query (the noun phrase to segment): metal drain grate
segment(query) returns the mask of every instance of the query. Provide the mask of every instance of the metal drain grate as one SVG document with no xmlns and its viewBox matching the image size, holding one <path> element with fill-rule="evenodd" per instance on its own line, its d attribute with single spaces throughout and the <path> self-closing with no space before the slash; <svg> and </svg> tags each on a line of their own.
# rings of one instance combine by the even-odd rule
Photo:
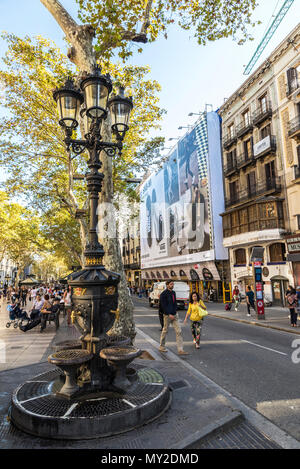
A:
<svg viewBox="0 0 300 469">
<path fill-rule="evenodd" d="M 44 396 L 46 397 L 41 397 L 21 404 L 23 408 L 30 412 L 41 416 L 54 417 L 60 417 L 64 416 L 70 407 L 70 403 L 68 401 L 55 398 L 51 396 Z"/>
<path fill-rule="evenodd" d="M 21 402 L 25 401 L 32 398 L 32 397 L 36 396 L 36 397 L 47 394 L 49 391 L 49 382 L 42 383 L 38 382 L 26 382 L 19 391 L 18 394 L 18 401 Z"/>
<path fill-rule="evenodd" d="M 117 398 L 112 398 L 108 399 L 104 399 L 92 401 L 87 401 L 79 405 L 71 412 L 70 417 L 96 417 L 109 415 L 131 409 L 131 406 L 125 402 L 121 399 Z"/>
<path fill-rule="evenodd" d="M 188 384 L 184 381 L 177 381 L 169 383 L 169 387 L 172 391 L 180 389 L 186 387 L 188 387 Z"/>
</svg>

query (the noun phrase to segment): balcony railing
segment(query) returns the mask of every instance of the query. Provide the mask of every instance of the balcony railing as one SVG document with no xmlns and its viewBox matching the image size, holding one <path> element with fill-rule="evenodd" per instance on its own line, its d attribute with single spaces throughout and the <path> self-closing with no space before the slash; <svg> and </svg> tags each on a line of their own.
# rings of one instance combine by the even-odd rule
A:
<svg viewBox="0 0 300 469">
<path fill-rule="evenodd" d="M 223 234 L 224 238 L 226 238 L 237 235 L 254 231 L 259 231 L 271 229 L 285 229 L 284 219 L 280 218 L 270 218 L 268 219 L 260 219 L 248 221 L 241 225 L 224 229 Z"/>
<path fill-rule="evenodd" d="M 269 135 L 268 136 L 264 138 L 258 142 L 253 146 L 253 150 L 254 158 L 259 158 L 263 156 L 265 156 L 271 153 L 275 153 L 277 148 L 276 137 L 277 136 Z"/>
<path fill-rule="evenodd" d="M 232 134 L 226 134 L 223 139 L 223 147 L 226 149 L 230 147 L 233 144 L 237 142 L 237 138 L 235 130 L 234 131 Z"/>
<path fill-rule="evenodd" d="M 238 138 L 239 138 L 243 137 L 246 133 L 250 132 L 253 128 L 253 125 L 252 118 L 246 122 L 242 122 L 239 124 L 238 125 L 236 129 L 236 134 Z"/>
<path fill-rule="evenodd" d="M 254 198 L 267 193 L 275 193 L 281 191 L 281 178 L 271 178 L 263 181 L 258 181 L 252 185 L 237 191 L 233 196 L 225 197 L 225 206 L 226 208 L 233 205 L 238 204 L 244 203 L 250 201 Z"/>
<path fill-rule="evenodd" d="M 300 92 L 300 82 L 297 80 L 293 80 L 288 84 L 286 93 L 287 97 L 288 97 L 296 91 L 299 90 Z"/>
<path fill-rule="evenodd" d="M 294 179 L 296 179 L 300 178 L 300 166 L 294 166 Z"/>
<path fill-rule="evenodd" d="M 245 152 L 238 155 L 237 156 L 237 168 L 240 168 L 248 165 L 252 163 L 253 161 L 253 155 L 246 152 Z"/>
<path fill-rule="evenodd" d="M 271 102 L 268 101 L 266 104 L 256 109 L 253 113 L 253 124 L 256 126 L 272 116 L 272 107 Z"/>
<path fill-rule="evenodd" d="M 299 137 L 300 135 L 300 115 L 297 115 L 297 116 L 288 122 L 288 126 L 287 128 L 289 137 Z"/>
<path fill-rule="evenodd" d="M 236 159 L 231 160 L 233 161 L 227 161 L 224 166 L 224 174 L 227 176 L 234 173 L 236 170 L 237 172 L 237 164 Z"/>
</svg>

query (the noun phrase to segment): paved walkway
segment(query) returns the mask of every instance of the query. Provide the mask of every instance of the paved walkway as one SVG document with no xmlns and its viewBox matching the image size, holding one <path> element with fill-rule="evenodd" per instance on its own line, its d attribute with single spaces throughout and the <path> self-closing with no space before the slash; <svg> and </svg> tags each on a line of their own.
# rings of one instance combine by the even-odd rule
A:
<svg viewBox="0 0 300 469">
<path fill-rule="evenodd" d="M 0 313 L 0 338 L 5 344 L 7 355 L 6 363 L 0 363 L 0 448 L 115 448 L 166 448 L 163 436 L 167 433 L 174 435 L 168 448 L 258 448 L 300 448 L 300 443 L 256 413 L 252 421 L 239 402 L 188 364 L 170 351 L 167 357 L 158 352 L 158 344 L 142 330 L 137 330 L 135 345 L 145 351 L 142 360 L 138 359 L 136 362 L 156 369 L 162 372 L 168 381 L 173 392 L 173 401 L 170 409 L 157 420 L 139 429 L 106 439 L 70 442 L 62 441 L 55 442 L 32 437 L 19 432 L 6 420 L 12 391 L 29 376 L 33 376 L 51 367 L 46 358 L 53 352 L 55 344 L 63 340 L 78 338 L 79 334 L 75 327 L 68 327 L 64 318 L 57 333 L 53 324 L 40 334 L 39 327 L 23 334 L 19 329 L 6 329 L 5 325 L 7 321 L 6 304 L 2 302 Z M 224 313 L 222 305 L 208 304 L 209 313 L 223 317 Z M 242 310 L 238 313 L 230 312 L 242 318 Z M 263 424 L 257 425 L 259 417 L 263 420 Z M 284 320 L 288 323 L 286 311 Z M 138 300 L 139 304 L 148 300 Z M 285 311 L 280 310 L 279 317 Z"/>
<path fill-rule="evenodd" d="M 40 327 L 38 326 L 24 333 L 19 328 L 14 329 L 12 325 L 6 329 L 6 324 L 8 321 L 7 302 L 2 298 L 0 301 L 0 371 L 41 362 L 45 359 L 45 351 L 48 350 L 56 334 L 55 326 L 53 322 L 46 327 L 45 331 L 40 332 Z M 62 323 L 61 333 L 66 341 L 66 336 L 72 339 L 73 329 L 76 331 L 75 327 L 70 328 Z M 28 303 L 25 309 L 27 311 L 31 310 L 31 303 Z"/>
</svg>

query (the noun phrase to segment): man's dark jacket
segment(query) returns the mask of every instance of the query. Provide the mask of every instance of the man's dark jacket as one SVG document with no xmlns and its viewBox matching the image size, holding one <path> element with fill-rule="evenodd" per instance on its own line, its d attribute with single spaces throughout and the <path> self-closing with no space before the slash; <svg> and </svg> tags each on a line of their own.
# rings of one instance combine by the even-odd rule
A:
<svg viewBox="0 0 300 469">
<path fill-rule="evenodd" d="M 163 314 L 168 315 L 175 315 L 177 310 L 176 295 L 176 293 L 172 290 L 165 289 L 161 294 L 160 296 L 159 303 L 159 310 L 163 312 Z"/>
</svg>

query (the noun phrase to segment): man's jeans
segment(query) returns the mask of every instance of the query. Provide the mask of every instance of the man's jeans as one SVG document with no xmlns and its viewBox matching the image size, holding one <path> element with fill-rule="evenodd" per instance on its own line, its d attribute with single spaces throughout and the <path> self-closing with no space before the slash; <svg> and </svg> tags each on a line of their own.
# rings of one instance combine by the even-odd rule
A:
<svg viewBox="0 0 300 469">
<path fill-rule="evenodd" d="M 168 315 L 164 315 L 164 326 L 161 335 L 160 342 L 160 346 L 164 347 L 165 345 L 167 332 L 170 324 L 173 324 L 173 326 L 175 330 L 176 336 L 176 340 L 178 351 L 184 350 L 183 349 L 183 341 L 182 337 L 180 324 L 179 324 L 177 315 L 176 315 L 174 320 L 171 320 Z"/>
</svg>

